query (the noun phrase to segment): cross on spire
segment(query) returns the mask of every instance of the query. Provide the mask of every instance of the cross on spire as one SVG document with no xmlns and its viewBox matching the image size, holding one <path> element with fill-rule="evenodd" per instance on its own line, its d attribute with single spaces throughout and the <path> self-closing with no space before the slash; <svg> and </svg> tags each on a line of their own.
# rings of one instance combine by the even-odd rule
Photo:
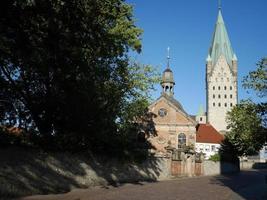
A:
<svg viewBox="0 0 267 200">
<path fill-rule="evenodd" d="M 222 7 L 221 4 L 221 0 L 218 0 L 218 8 L 220 11 Z"/>
<path fill-rule="evenodd" d="M 167 68 L 169 68 L 170 54 L 170 47 L 168 47 L 167 50 Z"/>
</svg>

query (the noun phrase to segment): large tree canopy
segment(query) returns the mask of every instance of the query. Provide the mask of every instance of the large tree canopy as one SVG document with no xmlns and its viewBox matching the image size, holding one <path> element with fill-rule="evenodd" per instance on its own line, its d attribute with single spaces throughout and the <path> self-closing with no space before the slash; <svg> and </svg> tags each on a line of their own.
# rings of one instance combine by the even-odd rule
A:
<svg viewBox="0 0 267 200">
<path fill-rule="evenodd" d="M 227 119 L 229 131 L 230 132 L 226 135 L 227 139 L 235 149 L 235 150 L 239 156 L 244 155 L 249 155 L 257 153 L 262 147 L 267 140 L 267 105 L 266 100 L 267 90 L 267 59 L 263 58 L 260 62 L 257 63 L 257 68 L 255 71 L 251 71 L 248 76 L 244 77 L 243 83 L 243 87 L 245 88 L 254 90 L 256 93 L 263 101 L 254 104 L 251 100 L 243 101 L 238 105 L 234 107 L 232 111 L 228 113 Z"/>
<path fill-rule="evenodd" d="M 136 91 L 149 89 L 155 80 L 153 70 L 148 70 L 148 83 L 146 87 L 133 80 L 138 72 L 130 70 L 129 65 L 132 65 L 127 55 L 129 50 L 140 52 L 141 48 L 140 38 L 142 31 L 135 26 L 132 14 L 132 7 L 120 0 L 12 0 L 0 2 L 0 94 L 1 124 L 7 126 L 18 126 L 30 132 L 35 132 L 35 136 L 43 138 L 48 144 L 55 140 L 61 141 L 56 145 L 72 149 L 72 145 L 87 148 L 98 148 L 107 144 L 112 144 L 112 139 L 116 138 L 119 129 L 117 122 L 124 118 L 123 111 L 132 101 L 136 102 L 141 99 L 147 100 L 146 92 L 137 95 Z M 146 65 L 147 69 L 152 68 Z"/>
<path fill-rule="evenodd" d="M 257 92 L 257 95 L 260 97 L 267 97 L 267 58 L 262 58 L 257 64 L 257 69 L 254 71 L 249 72 L 249 75 L 245 76 L 243 82 L 243 87 L 247 89 L 251 89 Z"/>
<path fill-rule="evenodd" d="M 239 156 L 248 155 L 252 155 L 258 152 L 262 147 L 266 140 L 266 129 L 263 125 L 262 119 L 257 108 L 257 105 L 250 101 L 242 101 L 241 103 L 234 107 L 227 117 L 228 127 L 230 131 L 226 136 L 228 141 L 230 141 Z"/>
</svg>

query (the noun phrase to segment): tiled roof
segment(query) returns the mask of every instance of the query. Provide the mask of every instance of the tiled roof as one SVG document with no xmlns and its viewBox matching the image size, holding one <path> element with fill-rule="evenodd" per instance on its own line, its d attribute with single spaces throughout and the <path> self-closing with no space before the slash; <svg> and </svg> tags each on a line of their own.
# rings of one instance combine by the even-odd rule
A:
<svg viewBox="0 0 267 200">
<path fill-rule="evenodd" d="M 208 124 L 198 124 L 197 127 L 196 142 L 203 143 L 212 143 L 219 144 L 224 139 L 223 135 L 220 134 L 212 125 Z"/>
<path fill-rule="evenodd" d="M 10 128 L 5 127 L 1 127 L 6 133 L 11 135 L 18 136 L 22 134 L 23 130 L 23 129 L 16 127 L 8 127 Z"/>
</svg>

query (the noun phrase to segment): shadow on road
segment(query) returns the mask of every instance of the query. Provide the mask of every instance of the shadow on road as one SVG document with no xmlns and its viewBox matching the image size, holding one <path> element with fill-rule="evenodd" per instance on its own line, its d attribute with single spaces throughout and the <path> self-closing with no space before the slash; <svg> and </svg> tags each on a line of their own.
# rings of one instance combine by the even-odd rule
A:
<svg viewBox="0 0 267 200">
<path fill-rule="evenodd" d="M 266 179 L 267 175 L 267 171 L 266 169 L 264 170 L 259 170 L 241 171 L 240 173 L 227 175 L 218 176 L 211 179 L 211 184 L 216 184 L 230 188 L 235 194 L 232 196 L 228 198 L 233 199 L 237 199 L 266 200 L 267 198 L 267 184 Z"/>
</svg>

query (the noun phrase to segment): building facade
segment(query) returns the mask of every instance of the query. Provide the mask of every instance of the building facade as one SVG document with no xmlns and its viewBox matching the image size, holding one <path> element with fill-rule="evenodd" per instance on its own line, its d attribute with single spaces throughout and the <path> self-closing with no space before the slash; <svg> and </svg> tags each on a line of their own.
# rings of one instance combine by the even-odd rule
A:
<svg viewBox="0 0 267 200">
<path fill-rule="evenodd" d="M 226 118 L 227 112 L 231 110 L 233 106 L 237 104 L 238 99 L 237 76 L 237 58 L 232 48 L 231 44 L 224 22 L 221 9 L 219 8 L 217 20 L 215 27 L 211 44 L 206 62 L 206 90 L 207 122 L 214 126 L 220 133 L 225 133 L 227 129 Z"/>
<path fill-rule="evenodd" d="M 153 150 L 156 155 L 167 155 L 167 148 L 178 149 L 182 149 L 186 146 L 190 146 L 194 149 L 196 137 L 196 128 L 195 128 L 197 124 L 195 120 L 190 117 L 185 111 L 180 103 L 173 97 L 174 93 L 174 87 L 175 83 L 174 80 L 173 73 L 169 66 L 169 61 L 167 67 L 163 74 L 161 83 L 162 89 L 161 96 L 154 102 L 148 107 L 149 111 L 153 117 L 153 123 L 156 131 L 156 135 L 148 137 L 149 142 L 154 146 L 154 150 Z"/>
</svg>

